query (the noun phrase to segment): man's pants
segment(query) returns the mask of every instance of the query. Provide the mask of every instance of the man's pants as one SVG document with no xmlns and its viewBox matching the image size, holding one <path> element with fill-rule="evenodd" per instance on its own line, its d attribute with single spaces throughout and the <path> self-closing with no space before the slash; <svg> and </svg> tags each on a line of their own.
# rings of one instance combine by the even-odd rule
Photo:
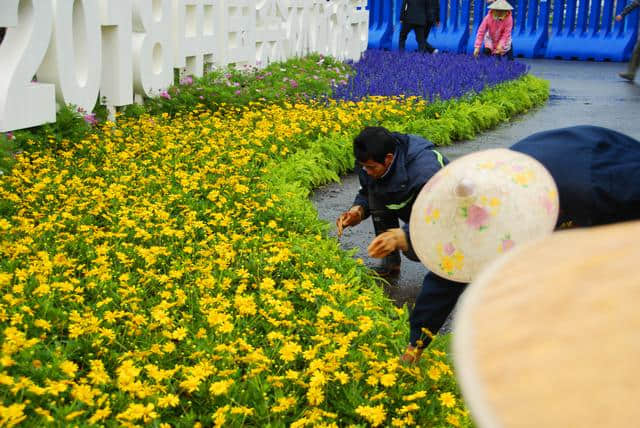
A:
<svg viewBox="0 0 640 428">
<path fill-rule="evenodd" d="M 420 52 L 425 52 L 427 48 L 426 47 L 426 27 L 421 25 L 409 24 L 402 23 L 400 32 L 399 41 L 399 50 L 404 52 L 407 37 L 409 32 L 413 30 L 415 35 L 418 46 Z"/>
<path fill-rule="evenodd" d="M 410 317 L 410 342 L 412 346 L 416 346 L 422 348 L 426 347 L 431 341 L 431 335 L 436 335 L 455 306 L 460 296 L 466 288 L 467 284 L 453 281 L 443 278 L 429 271 L 425 276 L 421 290 L 416 300 L 415 306 Z M 428 333 L 422 330 L 427 329 Z"/>
</svg>

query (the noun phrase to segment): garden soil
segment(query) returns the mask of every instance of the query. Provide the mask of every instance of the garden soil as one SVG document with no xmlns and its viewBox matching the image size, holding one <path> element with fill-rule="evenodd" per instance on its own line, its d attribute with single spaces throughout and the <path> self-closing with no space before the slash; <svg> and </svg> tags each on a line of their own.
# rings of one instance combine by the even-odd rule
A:
<svg viewBox="0 0 640 428">
<path fill-rule="evenodd" d="M 477 150 L 510 146 L 521 139 L 536 132 L 563 127 L 588 124 L 611 128 L 640 140 L 640 76 L 635 83 L 629 83 L 617 77 L 617 72 L 624 70 L 627 64 L 604 62 L 560 61 L 550 60 L 530 60 L 520 59 L 531 67 L 530 71 L 533 75 L 549 80 L 551 85 L 550 99 L 544 106 L 517 117 L 493 130 L 482 133 L 473 140 L 456 143 L 448 147 L 441 148 L 442 153 L 451 160 Z M 349 208 L 359 187 L 357 178 L 353 173 L 342 178 L 342 183 L 328 185 L 317 190 L 311 198 L 318 211 L 320 218 L 330 223 L 332 232 L 335 237 L 335 220 L 341 212 Z M 406 303 L 411 306 L 420 289 L 426 270 L 421 264 L 403 258 L 402 272 L 398 279 L 388 283 L 381 283 L 389 297 L 399 306 Z M 343 249 L 357 249 L 356 257 L 362 258 L 366 264 L 373 266 L 379 262 L 367 256 L 366 249 L 374 236 L 372 222 L 368 219 L 355 228 L 347 228 L 340 240 Z M 447 332 L 450 328 L 450 319 L 442 329 Z"/>
</svg>

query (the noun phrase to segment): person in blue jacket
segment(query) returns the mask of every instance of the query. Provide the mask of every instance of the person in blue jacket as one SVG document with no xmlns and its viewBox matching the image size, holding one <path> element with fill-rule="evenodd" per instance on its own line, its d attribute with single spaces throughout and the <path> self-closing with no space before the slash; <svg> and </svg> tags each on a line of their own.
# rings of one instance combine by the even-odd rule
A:
<svg viewBox="0 0 640 428">
<path fill-rule="evenodd" d="M 368 217 L 372 217 L 375 232 L 377 236 L 389 229 L 399 228 L 399 221 L 408 222 L 415 199 L 425 183 L 441 168 L 449 161 L 436 150 L 433 143 L 419 136 L 391 132 L 383 127 L 365 127 L 354 140 L 353 147 L 360 184 L 360 189 L 356 196 L 352 207 L 340 215 L 336 222 L 339 236 L 344 227 L 355 226 Z M 391 276 L 399 274 L 401 261 L 399 251 L 394 251 L 384 257 L 380 266 L 375 269 L 382 276 Z"/>
<path fill-rule="evenodd" d="M 640 141 L 610 129 L 592 126 L 577 126 L 536 133 L 514 144 L 510 149 L 529 155 L 544 165 L 553 177 L 558 189 L 560 208 L 557 228 L 586 227 L 640 219 Z M 442 278 L 429 271 L 425 277 L 410 318 L 410 343 L 402 359 L 408 362 L 414 362 L 418 360 L 422 351 L 431 342 L 431 335 L 424 331 L 437 333 L 456 304 L 467 285 Z M 369 247 L 369 254 L 374 257 L 382 257 L 391 252 L 400 249 L 412 260 L 419 260 L 412 249 L 408 223 L 402 229 L 392 229 L 375 238 Z"/>
</svg>

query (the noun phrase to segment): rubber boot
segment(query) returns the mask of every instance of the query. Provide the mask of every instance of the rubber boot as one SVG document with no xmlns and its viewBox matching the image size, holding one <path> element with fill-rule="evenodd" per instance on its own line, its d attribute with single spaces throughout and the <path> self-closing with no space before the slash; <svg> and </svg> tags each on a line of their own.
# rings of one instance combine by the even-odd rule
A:
<svg viewBox="0 0 640 428">
<path fill-rule="evenodd" d="M 635 78 L 637 70 L 640 65 L 640 39 L 636 44 L 634 48 L 630 62 L 629 62 L 627 71 L 619 73 L 620 77 L 633 82 Z"/>
</svg>

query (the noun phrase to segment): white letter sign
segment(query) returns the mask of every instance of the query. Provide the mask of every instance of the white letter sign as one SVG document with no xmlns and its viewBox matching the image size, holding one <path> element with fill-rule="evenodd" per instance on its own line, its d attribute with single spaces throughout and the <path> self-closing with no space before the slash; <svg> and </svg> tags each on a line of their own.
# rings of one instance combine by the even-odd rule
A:
<svg viewBox="0 0 640 428">
<path fill-rule="evenodd" d="M 101 81 L 101 32 L 99 12 L 97 0 L 53 0 L 53 32 L 48 50 L 37 74 L 39 81 L 55 83 L 57 101 L 62 104 L 73 104 L 90 113 L 93 109 L 97 99 Z"/>
<path fill-rule="evenodd" d="M 0 5 L 0 26 L 8 27 L 5 38 L 0 47 L 0 132 L 29 127 L 55 121 L 55 85 L 36 83 L 32 81 L 48 47 L 52 29 L 52 6 L 50 0 L 32 0 L 28 1 L 10 0 L 1 0 Z"/>
<path fill-rule="evenodd" d="M 294 57 L 301 57 L 313 52 L 333 56 L 340 60 L 357 60 L 367 47 L 369 13 L 364 0 L 12 0 L 0 0 L 0 27 L 7 28 L 5 39 L 0 45 L 0 132 L 36 126 L 55 121 L 56 105 L 74 104 L 88 113 L 94 108 L 99 93 L 111 116 L 115 118 L 116 106 L 124 106 L 145 97 L 168 96 L 164 91 L 172 85 L 176 69 L 182 74 L 200 78 L 212 66 L 262 66 Z"/>
</svg>

